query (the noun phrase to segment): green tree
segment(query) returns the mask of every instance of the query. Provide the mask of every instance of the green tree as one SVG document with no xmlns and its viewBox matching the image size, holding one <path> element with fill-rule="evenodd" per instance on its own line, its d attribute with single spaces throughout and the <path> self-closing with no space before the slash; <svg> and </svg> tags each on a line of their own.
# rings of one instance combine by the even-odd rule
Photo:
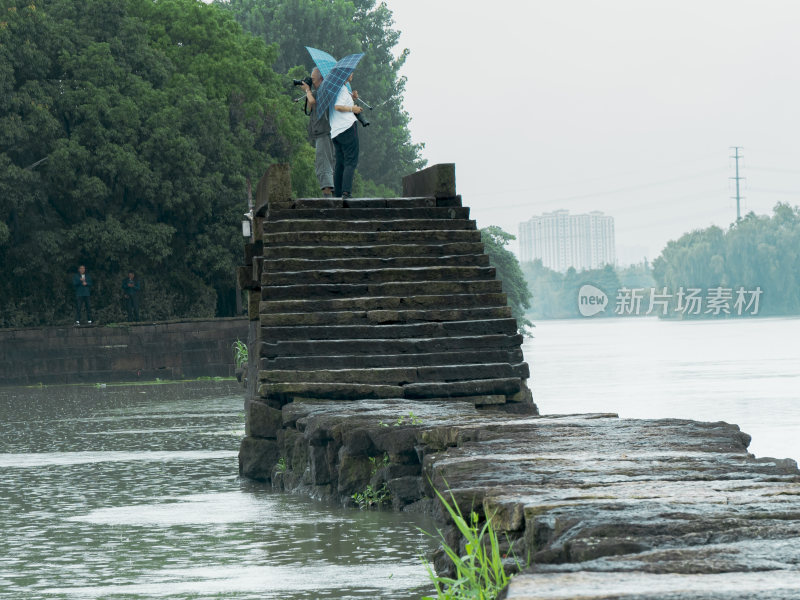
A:
<svg viewBox="0 0 800 600">
<path fill-rule="evenodd" d="M 609 303 L 605 311 L 597 314 L 594 318 L 615 317 L 614 306 L 617 293 L 621 285 L 619 275 L 610 264 L 600 269 L 578 271 L 572 267 L 563 274 L 544 267 L 541 259 L 521 264 L 521 270 L 533 294 L 532 308 L 529 314 L 535 319 L 562 318 L 574 318 L 581 317 L 578 305 L 578 292 L 583 285 L 590 284 L 598 287 L 608 295 Z"/>
<path fill-rule="evenodd" d="M 562 318 L 570 316 L 562 300 L 563 275 L 543 266 L 541 259 L 533 261 L 521 263 L 520 267 L 532 295 L 530 312 L 531 318 L 540 319 Z"/>
<path fill-rule="evenodd" d="M 507 244 L 516 238 L 495 225 L 480 229 L 482 242 L 489 257 L 490 263 L 496 270 L 498 279 L 502 282 L 503 290 L 508 298 L 508 304 L 511 308 L 512 314 L 517 321 L 519 331 L 528 335 L 533 325 L 525 316 L 526 309 L 530 308 L 531 293 L 523 275 L 518 261 L 515 255 L 506 248 Z"/>
<path fill-rule="evenodd" d="M 763 293 L 759 306 L 759 314 L 768 315 L 800 314 L 800 214 L 800 208 L 778 203 L 771 216 L 760 216 L 750 213 L 724 231 L 717 227 L 694 231 L 668 243 L 662 253 L 653 263 L 653 274 L 658 286 L 666 286 L 673 293 L 680 289 L 696 288 L 704 291 L 717 287 L 730 288 L 734 295 L 739 288 L 750 291 L 760 288 Z M 699 317 L 715 316 L 701 311 Z M 717 316 L 726 317 L 730 314 L 722 312 Z M 695 316 L 681 313 L 683 317 Z M 673 300 L 673 312 L 677 305 Z"/>
<path fill-rule="evenodd" d="M 145 317 L 232 315 L 235 304 L 234 268 L 242 245 L 237 226 L 246 207 L 245 179 L 257 179 L 270 163 L 291 161 L 297 173 L 313 173 L 313 153 L 304 141 L 305 121 L 286 96 L 282 79 L 269 67 L 276 59 L 276 50 L 244 32 L 227 11 L 192 0 L 91 0 L 5 0 L 0 22 L 0 261 L 8 270 L 0 285 L 2 326 L 65 322 L 70 317 L 72 297 L 69 275 L 83 262 L 94 277 L 93 303 L 101 320 L 110 321 L 122 318 L 119 285 L 127 269 L 138 271 L 144 283 Z"/>
<path fill-rule="evenodd" d="M 408 54 L 407 48 L 395 58 L 393 51 L 399 39 L 399 32 L 392 29 L 392 14 L 385 3 L 374 0 L 256 0 L 216 0 L 217 4 L 231 11 L 246 30 L 278 48 L 274 68 L 295 78 L 310 72 L 314 65 L 304 46 L 311 46 L 324 50 L 337 58 L 359 52 L 365 53 L 355 72 L 354 86 L 362 97 L 375 107 L 373 111 L 364 111 L 372 125 L 359 131 L 361 152 L 358 173 L 361 177 L 355 182 L 354 191 L 357 195 L 396 195 L 400 192 L 402 177 L 422 168 L 426 162 L 419 157 L 423 144 L 412 144 L 408 126 L 410 118 L 402 106 L 405 78 L 398 76 Z M 286 94 L 297 93 L 286 76 Z M 293 170 L 293 178 L 298 176 Z"/>
</svg>

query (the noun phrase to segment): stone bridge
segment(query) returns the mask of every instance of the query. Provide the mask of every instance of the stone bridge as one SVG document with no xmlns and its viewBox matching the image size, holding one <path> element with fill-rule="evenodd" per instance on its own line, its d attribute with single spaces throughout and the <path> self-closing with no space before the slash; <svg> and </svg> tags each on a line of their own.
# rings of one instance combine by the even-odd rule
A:
<svg viewBox="0 0 800 600">
<path fill-rule="evenodd" d="M 245 251 L 248 264 L 239 269 L 240 286 L 250 290 L 250 314 L 256 330 L 250 352 L 258 359 L 249 370 L 257 385 L 251 385 L 247 401 L 248 439 L 276 440 L 283 406 L 296 400 L 338 400 L 382 399 L 435 400 L 452 399 L 514 413 L 533 414 L 537 411 L 525 382 L 530 374 L 521 351 L 522 338 L 475 224 L 455 191 L 455 166 L 447 163 L 421 171 L 404 179 L 404 198 L 292 199 L 288 166 L 273 166 L 259 184 L 254 219 L 255 238 Z M 242 448 L 261 446 L 268 448 L 273 444 L 249 440 Z"/>
<path fill-rule="evenodd" d="M 473 510 L 500 530 L 508 570 L 523 569 L 500 596 L 509 600 L 554 600 L 626 598 L 632 600 L 695 600 L 794 599 L 800 597 L 800 476 L 795 460 L 754 457 L 746 451 L 750 438 L 735 425 L 674 419 L 629 421 L 611 414 L 538 416 L 527 387 L 528 368 L 523 361 L 516 326 L 481 245 L 479 235 L 455 191 L 453 165 L 437 165 L 404 180 L 404 198 L 339 200 L 291 199 L 287 170 L 275 166 L 261 182 L 255 220 L 260 238 L 249 245 L 238 280 L 250 289 L 251 343 L 245 433 L 240 452 L 240 473 L 284 490 L 351 502 L 351 495 L 375 489 L 395 510 L 423 510 L 433 514 L 452 548 L 465 543 L 434 498 L 434 490 L 448 490 L 463 513 Z M 452 568 L 441 553 L 434 562 L 440 574 Z"/>
</svg>

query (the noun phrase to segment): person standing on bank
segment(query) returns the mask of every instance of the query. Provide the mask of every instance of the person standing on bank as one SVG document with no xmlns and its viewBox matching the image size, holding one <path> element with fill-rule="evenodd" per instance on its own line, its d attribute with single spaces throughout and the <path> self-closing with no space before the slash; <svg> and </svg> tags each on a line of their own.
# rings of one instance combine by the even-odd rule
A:
<svg viewBox="0 0 800 600">
<path fill-rule="evenodd" d="M 129 271 L 127 276 L 122 283 L 122 288 L 125 300 L 125 304 L 128 318 L 128 322 L 140 321 L 139 312 L 139 300 L 138 296 L 140 287 L 139 282 L 133 271 Z"/>
<path fill-rule="evenodd" d="M 315 67 L 311 73 L 312 87 L 305 82 L 301 85 L 306 94 L 306 108 L 310 118 L 308 128 L 309 137 L 315 148 L 315 172 L 323 197 L 331 197 L 334 188 L 333 177 L 333 171 L 334 151 L 330 133 L 331 125 L 327 114 L 319 114 L 316 108 L 316 93 L 323 80 L 320 70 Z"/>
<path fill-rule="evenodd" d="M 362 109 L 354 104 L 354 99 L 358 98 L 357 91 L 349 92 L 345 83 L 341 88 L 335 101 L 330 122 L 331 134 L 336 157 L 336 165 L 334 171 L 334 196 L 346 199 L 352 197 L 352 184 L 359 157 L 359 143 L 357 129 L 357 121 L 355 115 L 360 113 Z M 348 83 L 352 80 L 352 73 L 347 80 Z"/>
<path fill-rule="evenodd" d="M 81 305 L 85 307 L 86 316 L 88 324 L 92 324 L 92 320 L 90 302 L 90 292 L 92 284 L 92 278 L 86 271 L 85 265 L 79 265 L 78 272 L 73 275 L 72 282 L 75 292 L 76 313 L 75 320 L 75 325 L 80 325 L 81 313 Z"/>
</svg>

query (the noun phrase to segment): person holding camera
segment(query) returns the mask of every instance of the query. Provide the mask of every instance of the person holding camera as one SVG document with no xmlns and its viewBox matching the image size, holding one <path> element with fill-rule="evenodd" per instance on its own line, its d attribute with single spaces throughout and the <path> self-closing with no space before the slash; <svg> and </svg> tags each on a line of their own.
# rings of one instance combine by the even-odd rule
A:
<svg viewBox="0 0 800 600">
<path fill-rule="evenodd" d="M 333 171 L 334 149 L 330 133 L 331 128 L 327 113 L 320 115 L 316 109 L 316 93 L 323 80 L 320 70 L 315 67 L 311 73 L 311 77 L 302 80 L 301 85 L 306 94 L 306 105 L 305 112 L 310 115 L 308 127 L 309 138 L 315 149 L 315 172 L 323 197 L 331 197 L 334 188 Z"/>
<path fill-rule="evenodd" d="M 362 110 L 360 106 L 355 105 L 354 100 L 359 98 L 357 91 L 349 92 L 346 85 L 343 85 L 334 103 L 334 111 L 331 118 L 331 137 L 335 151 L 336 159 L 336 165 L 334 171 L 334 196 L 346 199 L 352 197 L 352 184 L 359 157 L 359 143 L 357 129 L 357 116 Z M 352 73 L 346 82 L 352 81 Z"/>
</svg>

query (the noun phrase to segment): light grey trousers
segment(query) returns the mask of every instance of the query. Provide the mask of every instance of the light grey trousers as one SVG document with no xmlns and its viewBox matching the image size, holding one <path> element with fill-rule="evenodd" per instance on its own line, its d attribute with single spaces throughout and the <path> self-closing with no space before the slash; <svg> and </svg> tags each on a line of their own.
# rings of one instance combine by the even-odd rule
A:
<svg viewBox="0 0 800 600">
<path fill-rule="evenodd" d="M 334 151 L 332 141 L 329 134 L 319 136 L 314 138 L 315 144 L 315 171 L 320 189 L 325 188 L 334 188 L 333 175 Z"/>
</svg>

